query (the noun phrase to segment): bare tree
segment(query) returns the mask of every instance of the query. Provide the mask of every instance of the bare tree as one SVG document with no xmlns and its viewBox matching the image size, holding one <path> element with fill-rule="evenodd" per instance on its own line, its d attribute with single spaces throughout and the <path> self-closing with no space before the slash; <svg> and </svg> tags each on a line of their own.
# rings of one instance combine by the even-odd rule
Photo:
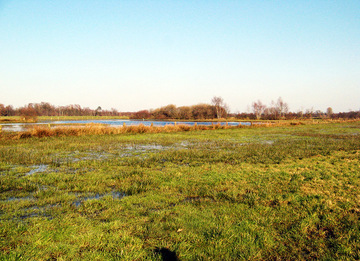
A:
<svg viewBox="0 0 360 261">
<path fill-rule="evenodd" d="M 230 114 L 230 108 L 228 104 L 227 103 L 223 103 L 225 104 L 222 106 L 223 113 L 222 114 L 225 118 L 229 116 L 228 115 Z"/>
<path fill-rule="evenodd" d="M 118 110 L 115 108 L 111 108 L 111 115 L 114 116 L 118 116 L 119 114 Z"/>
<path fill-rule="evenodd" d="M 283 101 L 281 97 L 279 97 L 276 104 L 276 108 L 280 117 L 281 118 L 284 114 L 288 113 L 289 107 L 287 103 Z"/>
<path fill-rule="evenodd" d="M 314 112 L 314 108 L 312 107 L 308 109 L 306 109 L 305 113 L 306 117 L 312 119 Z"/>
<path fill-rule="evenodd" d="M 211 101 L 212 105 L 216 106 L 215 107 L 216 113 L 216 115 L 219 120 L 222 116 L 222 112 L 225 111 L 224 108 L 225 106 L 224 99 L 219 96 L 220 97 L 214 96 Z"/>
<path fill-rule="evenodd" d="M 289 107 L 287 103 L 283 101 L 281 97 L 280 96 L 276 102 L 272 101 L 271 102 L 270 106 L 266 111 L 267 116 L 273 120 L 280 119 L 286 115 L 284 114 L 287 114 L 289 110 Z"/>
<path fill-rule="evenodd" d="M 255 115 L 258 120 L 262 117 L 261 116 L 264 112 L 266 108 L 266 105 L 264 104 L 259 100 L 257 102 L 253 102 L 251 108 L 252 106 L 252 110 Z"/>
</svg>

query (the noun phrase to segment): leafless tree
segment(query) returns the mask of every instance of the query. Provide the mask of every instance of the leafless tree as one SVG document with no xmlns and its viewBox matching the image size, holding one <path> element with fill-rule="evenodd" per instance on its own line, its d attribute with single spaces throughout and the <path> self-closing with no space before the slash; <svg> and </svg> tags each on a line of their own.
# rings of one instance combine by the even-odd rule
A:
<svg viewBox="0 0 360 261">
<path fill-rule="evenodd" d="M 258 120 L 262 117 L 261 116 L 264 112 L 266 108 L 266 105 L 264 104 L 259 100 L 257 102 L 253 102 L 251 108 L 252 106 L 252 110 L 255 115 Z"/>
<path fill-rule="evenodd" d="M 226 112 L 226 107 L 225 109 L 226 104 L 224 102 L 223 98 L 219 96 L 220 97 L 214 96 L 211 101 L 214 107 L 215 106 L 217 118 L 219 119 L 222 118 L 224 112 Z"/>
<path fill-rule="evenodd" d="M 267 117 L 276 120 L 274 119 L 279 119 L 285 116 L 285 114 L 287 114 L 289 110 L 289 107 L 287 103 L 283 101 L 283 100 L 280 96 L 276 102 L 272 101 L 269 108 L 267 108 L 265 113 L 267 116 Z"/>
<path fill-rule="evenodd" d="M 278 112 L 280 118 L 283 117 L 284 114 L 288 113 L 289 109 L 289 107 L 287 103 L 283 101 L 284 100 L 280 97 L 279 97 L 276 104 L 276 108 Z"/>
<path fill-rule="evenodd" d="M 314 108 L 312 107 L 308 109 L 306 109 L 305 113 L 306 117 L 311 119 L 313 116 L 314 112 Z"/>
</svg>

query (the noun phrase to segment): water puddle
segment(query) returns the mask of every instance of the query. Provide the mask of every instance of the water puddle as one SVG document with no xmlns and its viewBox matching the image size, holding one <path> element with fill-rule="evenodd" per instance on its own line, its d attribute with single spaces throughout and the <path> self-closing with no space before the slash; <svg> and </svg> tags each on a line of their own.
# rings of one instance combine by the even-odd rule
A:
<svg viewBox="0 0 360 261">
<path fill-rule="evenodd" d="M 196 143 L 188 141 L 182 141 L 182 142 L 175 145 L 175 148 L 182 149 L 188 149 L 193 148 L 199 144 L 197 143 Z"/>
<path fill-rule="evenodd" d="M 64 163 L 74 162 L 78 162 L 92 160 L 105 160 L 115 156 L 114 154 L 109 153 L 101 151 L 99 152 L 82 152 L 74 151 L 76 152 L 71 152 L 60 154 L 55 155 L 57 158 L 54 160 L 54 164 L 57 165 Z"/>
<path fill-rule="evenodd" d="M 19 216 L 20 219 L 23 220 L 30 218 L 37 217 L 43 217 L 48 219 L 49 220 L 53 219 L 54 218 L 50 215 L 45 213 L 31 213 L 27 214 Z"/>
<path fill-rule="evenodd" d="M 125 150 L 123 154 L 117 155 L 122 158 L 129 157 L 137 157 L 142 156 L 147 153 L 149 152 L 153 152 L 164 151 L 169 149 L 176 148 L 172 146 L 165 146 L 157 144 L 144 145 L 140 144 L 142 145 L 129 145 L 125 147 L 124 147 L 120 150 Z"/>
<path fill-rule="evenodd" d="M 84 156 L 76 158 L 74 158 L 74 162 L 86 160 L 104 160 L 109 158 L 114 155 L 109 153 L 103 152 L 89 152 Z"/>
<path fill-rule="evenodd" d="M 17 201 L 30 200 L 35 199 L 31 196 L 28 196 L 24 197 L 10 197 L 2 201 L 5 202 L 12 202 Z"/>
<path fill-rule="evenodd" d="M 161 145 L 155 144 L 151 144 L 147 145 L 140 145 L 128 146 L 124 148 L 127 150 L 133 150 L 141 152 L 143 151 L 160 150 L 164 150 L 169 147 L 166 147 Z"/>
<path fill-rule="evenodd" d="M 187 147 L 191 145 L 192 144 L 187 141 L 183 141 L 178 145 L 182 147 Z"/>
<path fill-rule="evenodd" d="M 92 195 L 94 196 L 89 196 L 80 198 L 72 203 L 77 207 L 78 207 L 84 202 L 88 200 L 96 199 L 100 199 L 100 198 L 105 196 L 102 195 L 101 197 L 100 194 L 96 193 L 98 194 Z"/>
<path fill-rule="evenodd" d="M 89 196 L 83 197 L 79 197 L 75 202 L 74 200 L 73 205 L 76 207 L 80 207 L 82 203 L 83 203 L 86 201 L 95 199 L 96 200 L 103 198 L 103 197 L 111 195 L 113 199 L 120 199 L 126 196 L 127 195 L 123 192 L 113 191 L 111 193 L 103 194 L 95 193 L 97 194 Z"/>
<path fill-rule="evenodd" d="M 170 146 L 166 146 L 158 144 L 129 144 L 114 149 L 110 152 L 104 151 L 90 151 L 84 152 L 74 151 L 67 154 L 58 154 L 56 160 L 54 160 L 54 164 L 57 165 L 64 163 L 85 161 L 90 160 L 108 160 L 117 157 L 123 158 L 132 157 L 138 157 L 143 155 L 149 152 L 154 152 L 163 151 L 171 149 L 182 149 L 190 147 L 195 145 L 191 143 L 183 142 L 181 143 Z M 31 175 L 32 174 L 40 171 L 37 169 L 31 171 Z"/>
<path fill-rule="evenodd" d="M 268 145 L 273 145 L 274 143 L 274 141 L 272 140 L 266 140 L 261 143 Z"/>
<path fill-rule="evenodd" d="M 27 176 L 37 173 L 45 172 L 48 167 L 48 165 L 40 164 L 42 165 L 38 165 L 32 166 L 33 168 L 32 170 L 25 174 L 25 176 Z"/>
<path fill-rule="evenodd" d="M 125 126 L 140 126 L 138 125 L 150 126 L 163 127 L 169 125 L 177 125 L 175 124 L 192 126 L 196 125 L 201 126 L 208 126 L 219 125 L 226 126 L 224 125 L 233 126 L 237 126 L 241 125 L 250 126 L 251 124 L 250 122 L 204 122 L 182 121 L 177 122 L 171 121 L 150 121 L 128 120 L 73 120 L 57 121 L 52 120 L 48 121 L 33 123 L 1 123 L 2 129 L 4 131 L 10 131 L 15 132 L 24 131 L 30 128 L 38 126 L 50 126 L 51 128 L 55 128 L 59 126 L 85 126 L 88 124 L 102 124 L 106 126 L 117 127 Z M 262 123 L 254 123 L 253 124 L 264 124 Z"/>
<path fill-rule="evenodd" d="M 50 205 L 40 207 L 36 206 L 29 207 L 25 209 L 24 208 L 25 214 L 22 215 L 18 217 L 23 220 L 30 218 L 37 217 L 42 217 L 46 218 L 50 220 L 54 217 L 49 214 L 45 211 L 57 205 L 53 204 Z M 26 213 L 27 212 L 29 213 Z"/>
<path fill-rule="evenodd" d="M 123 192 L 113 191 L 111 192 L 113 199 L 120 199 L 126 196 L 127 195 Z"/>
<path fill-rule="evenodd" d="M 10 216 L 6 218 L 3 217 L 3 213 L 0 212 L 1 219 L 14 220 L 19 220 L 19 219 L 24 221 L 27 219 L 37 217 L 43 217 L 48 219 L 49 220 L 53 219 L 53 216 L 48 213 L 50 208 L 52 208 L 58 206 L 57 204 L 47 204 L 49 205 L 39 206 L 34 205 L 25 207 L 20 207 L 19 214 L 18 214 L 14 216 Z M 6 200 L 2 200 L 2 202 L 13 202 L 23 200 L 31 200 L 35 199 L 31 196 L 27 196 L 29 197 L 10 197 Z"/>
</svg>

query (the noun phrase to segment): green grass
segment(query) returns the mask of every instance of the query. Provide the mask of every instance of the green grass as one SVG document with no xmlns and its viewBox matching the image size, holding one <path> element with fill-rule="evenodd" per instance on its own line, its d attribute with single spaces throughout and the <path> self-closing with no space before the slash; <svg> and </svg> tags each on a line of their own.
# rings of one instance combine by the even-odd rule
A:
<svg viewBox="0 0 360 261">
<path fill-rule="evenodd" d="M 183 132 L 34 138 L 0 141 L 0 260 L 118 260 L 162 260 L 160 252 L 174 254 L 181 260 L 352 260 L 360 258 L 360 203 L 359 199 L 360 183 L 360 122 L 259 128 L 227 129 Z"/>
</svg>

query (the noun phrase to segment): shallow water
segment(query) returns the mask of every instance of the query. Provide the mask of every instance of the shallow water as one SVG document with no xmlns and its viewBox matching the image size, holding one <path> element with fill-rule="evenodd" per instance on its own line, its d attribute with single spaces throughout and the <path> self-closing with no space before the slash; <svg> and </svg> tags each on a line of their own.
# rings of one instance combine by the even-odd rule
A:
<svg viewBox="0 0 360 261">
<path fill-rule="evenodd" d="M 148 144 L 146 145 L 139 145 L 129 146 L 125 147 L 125 149 L 130 150 L 141 151 L 158 150 L 163 150 L 167 148 L 167 147 L 161 145 L 155 144 Z"/>
<path fill-rule="evenodd" d="M 150 126 L 152 125 L 158 127 L 163 127 L 167 125 L 174 125 L 176 124 L 181 125 L 185 125 L 194 126 L 195 124 L 199 125 L 208 126 L 219 124 L 223 126 L 227 124 L 230 126 L 246 125 L 250 125 L 250 122 L 205 122 L 183 121 L 178 122 L 174 121 L 151 121 L 145 120 L 147 121 L 135 120 L 71 120 L 67 121 L 50 121 L 35 123 L 10 123 L 0 124 L 3 131 L 13 131 L 17 132 L 19 131 L 23 131 L 29 128 L 33 128 L 34 126 L 45 125 L 49 125 L 53 127 L 61 125 L 82 124 L 103 124 L 114 127 L 125 126 L 123 125 L 130 126 L 137 126 L 141 124 L 145 126 Z"/>
<path fill-rule="evenodd" d="M 49 124 L 44 122 L 40 122 L 38 123 L 1 123 L 0 126 L 2 127 L 2 131 L 13 131 L 15 132 L 24 131 L 28 129 L 30 129 L 36 126 L 40 126 L 42 125 Z"/>
<path fill-rule="evenodd" d="M 2 201 L 7 202 L 19 201 L 24 200 L 30 200 L 35 199 L 31 196 L 28 196 L 24 197 L 10 197 Z"/>
<path fill-rule="evenodd" d="M 76 207 L 80 207 L 82 203 L 83 203 L 88 200 L 99 199 L 100 199 L 106 196 L 111 195 L 113 199 L 120 199 L 126 196 L 127 195 L 123 192 L 115 191 L 110 192 L 112 193 L 102 194 L 97 193 L 94 195 L 83 197 L 78 197 L 77 200 L 74 201 L 73 204 Z"/>
<path fill-rule="evenodd" d="M 38 207 L 40 206 L 34 206 L 23 209 L 25 212 L 24 214 L 19 216 L 20 219 L 25 220 L 29 218 L 37 217 L 41 217 L 45 218 L 49 220 L 53 220 L 51 219 L 55 218 L 48 213 L 47 212 L 48 209 L 58 206 L 55 204 L 49 204 L 49 205 Z"/>
<path fill-rule="evenodd" d="M 43 164 L 39 165 L 34 165 L 32 170 L 25 174 L 26 176 L 31 175 L 37 173 L 43 172 L 46 171 L 46 170 L 48 166 Z"/>
</svg>

